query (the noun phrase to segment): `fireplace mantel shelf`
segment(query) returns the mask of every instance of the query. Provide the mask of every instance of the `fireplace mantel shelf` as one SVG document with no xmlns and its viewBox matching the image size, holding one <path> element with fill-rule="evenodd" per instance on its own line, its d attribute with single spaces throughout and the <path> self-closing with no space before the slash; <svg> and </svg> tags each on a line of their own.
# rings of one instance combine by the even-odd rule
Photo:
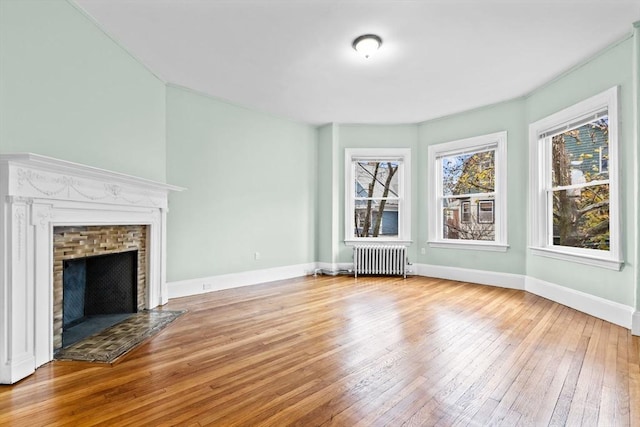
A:
<svg viewBox="0 0 640 427">
<path fill-rule="evenodd" d="M 13 383 L 33 373 L 35 369 L 53 359 L 53 299 L 53 226 L 122 225 L 147 225 L 148 253 L 147 289 L 145 307 L 150 309 L 168 301 L 165 273 L 166 269 L 166 221 L 169 191 L 182 191 L 183 188 L 128 175 L 30 153 L 0 154 L 0 199 L 4 207 L 0 210 L 0 241 L 4 255 L 0 260 L 0 383 Z"/>
<path fill-rule="evenodd" d="M 170 191 L 182 191 L 184 188 L 89 166 L 29 153 L 0 155 L 0 167 L 4 167 L 14 177 L 8 190 L 10 195 L 45 199 L 82 201 L 123 204 L 166 208 L 166 194 Z"/>
</svg>

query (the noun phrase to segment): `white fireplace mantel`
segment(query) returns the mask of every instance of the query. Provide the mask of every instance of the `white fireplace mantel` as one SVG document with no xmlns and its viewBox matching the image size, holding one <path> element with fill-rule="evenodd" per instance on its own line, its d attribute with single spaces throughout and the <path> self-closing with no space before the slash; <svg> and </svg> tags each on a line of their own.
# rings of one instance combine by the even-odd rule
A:
<svg viewBox="0 0 640 427">
<path fill-rule="evenodd" d="M 147 309 L 167 303 L 168 295 L 166 284 L 166 217 L 169 191 L 182 191 L 182 188 L 92 167 L 27 153 L 0 155 L 0 198 L 2 205 L 0 212 L 0 239 L 2 250 L 0 257 L 0 383 L 11 384 L 33 373 L 36 368 L 53 359 L 53 226 L 80 225 L 147 225 L 148 233 Z"/>
</svg>

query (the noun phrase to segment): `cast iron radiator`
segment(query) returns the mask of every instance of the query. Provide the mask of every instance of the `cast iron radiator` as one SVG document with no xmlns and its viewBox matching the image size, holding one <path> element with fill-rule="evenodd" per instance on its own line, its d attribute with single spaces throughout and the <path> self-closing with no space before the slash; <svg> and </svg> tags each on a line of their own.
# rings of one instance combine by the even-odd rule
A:
<svg viewBox="0 0 640 427">
<path fill-rule="evenodd" d="M 355 277 L 365 274 L 376 275 L 400 275 L 406 278 L 406 247 L 398 245 L 391 246 L 389 245 L 355 245 L 353 255 Z"/>
</svg>

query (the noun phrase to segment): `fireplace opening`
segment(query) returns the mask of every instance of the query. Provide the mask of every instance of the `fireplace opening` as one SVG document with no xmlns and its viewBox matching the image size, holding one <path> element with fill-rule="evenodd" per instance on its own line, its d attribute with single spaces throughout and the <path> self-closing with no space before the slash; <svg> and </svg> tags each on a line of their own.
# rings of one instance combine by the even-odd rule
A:
<svg viewBox="0 0 640 427">
<path fill-rule="evenodd" d="M 137 312 L 138 301 L 137 282 L 137 270 L 138 250 L 65 260 L 63 264 L 63 310 L 62 347 L 66 347 L 78 341 L 117 323 Z"/>
</svg>

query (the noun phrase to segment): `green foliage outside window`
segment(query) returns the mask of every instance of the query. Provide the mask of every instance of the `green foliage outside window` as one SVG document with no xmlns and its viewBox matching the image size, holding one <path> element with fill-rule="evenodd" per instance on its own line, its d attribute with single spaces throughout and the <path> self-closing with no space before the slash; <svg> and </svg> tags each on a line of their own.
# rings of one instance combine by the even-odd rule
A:
<svg viewBox="0 0 640 427">
<path fill-rule="evenodd" d="M 553 245 L 602 250 L 609 250 L 609 187 L 608 164 L 608 117 L 604 117 L 576 128 L 551 137 L 552 166 L 551 189 L 553 209 Z"/>
</svg>

